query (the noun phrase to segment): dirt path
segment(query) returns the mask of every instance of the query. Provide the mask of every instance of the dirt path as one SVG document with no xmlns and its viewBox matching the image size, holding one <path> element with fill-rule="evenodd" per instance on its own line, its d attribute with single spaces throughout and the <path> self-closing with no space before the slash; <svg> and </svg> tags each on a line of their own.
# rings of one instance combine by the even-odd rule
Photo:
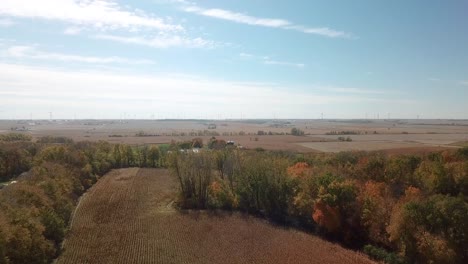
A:
<svg viewBox="0 0 468 264">
<path fill-rule="evenodd" d="M 216 263 L 372 263 L 366 257 L 322 240 L 314 236 L 293 230 L 276 227 L 264 221 L 237 213 L 223 213 L 215 215 L 204 212 L 193 212 L 181 213 L 170 207 L 177 187 L 167 170 L 131 168 L 113 171 L 101 179 L 82 199 L 76 211 L 68 237 L 64 244 L 64 252 L 56 263 Z"/>
</svg>

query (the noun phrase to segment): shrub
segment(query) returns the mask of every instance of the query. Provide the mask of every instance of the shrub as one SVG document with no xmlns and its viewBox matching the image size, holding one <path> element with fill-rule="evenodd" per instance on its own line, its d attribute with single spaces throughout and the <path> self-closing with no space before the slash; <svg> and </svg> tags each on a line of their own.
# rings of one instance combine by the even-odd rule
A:
<svg viewBox="0 0 468 264">
<path fill-rule="evenodd" d="M 457 150 L 457 156 L 461 158 L 461 159 L 468 160 L 468 147 L 464 147 L 462 148 Z"/>
<path fill-rule="evenodd" d="M 9 134 L 1 135 L 0 136 L 0 141 L 31 141 L 32 137 L 30 135 L 18 133 L 7 133 Z"/>
<path fill-rule="evenodd" d="M 406 263 L 404 259 L 394 253 L 389 252 L 384 249 L 370 245 L 368 244 L 369 245 L 365 245 L 363 249 L 364 253 L 368 255 L 373 259 L 378 261 L 382 261 L 389 264 L 404 264 Z"/>
</svg>

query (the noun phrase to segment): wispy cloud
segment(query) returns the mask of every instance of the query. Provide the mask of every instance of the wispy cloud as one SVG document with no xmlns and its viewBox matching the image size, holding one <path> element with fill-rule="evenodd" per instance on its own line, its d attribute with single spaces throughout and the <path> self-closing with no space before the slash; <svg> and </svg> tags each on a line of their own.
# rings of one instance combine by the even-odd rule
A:
<svg viewBox="0 0 468 264">
<path fill-rule="evenodd" d="M 275 65 L 290 66 L 294 67 L 303 68 L 305 67 L 305 64 L 301 63 L 295 63 L 291 62 L 279 61 L 267 59 L 263 61 L 264 64 L 271 65 Z"/>
<path fill-rule="evenodd" d="M 119 63 L 124 64 L 152 64 L 153 62 L 149 60 L 145 60 L 139 59 L 136 60 L 132 59 L 128 59 L 115 56 L 109 57 L 105 57 L 85 56 L 42 51 L 32 46 L 11 46 L 0 52 L 0 56 L 4 57 L 22 59 L 47 60 L 53 61 L 72 62 L 99 64 Z"/>
<path fill-rule="evenodd" d="M 97 29 L 125 29 L 136 30 L 146 28 L 162 31 L 183 31 L 183 26 L 171 24 L 162 19 L 146 14 L 139 10 L 128 10 L 112 0 L 43 0 L 39 1 L 23 0 L 2 0 L 0 3 L 0 15 L 21 18 L 29 18 L 51 20 L 55 20 L 77 25 L 91 27 Z"/>
<path fill-rule="evenodd" d="M 354 36 L 350 33 L 348 33 L 341 31 L 336 30 L 326 27 L 307 27 L 299 25 L 294 25 L 285 27 L 283 28 L 287 29 L 296 30 L 304 33 L 320 35 L 332 38 L 350 38 Z"/>
<path fill-rule="evenodd" d="M 239 56 L 243 58 L 250 58 L 254 57 L 254 55 L 247 53 L 240 53 Z"/>
<path fill-rule="evenodd" d="M 325 107 L 343 107 L 343 104 L 353 104 L 361 102 L 373 102 L 380 103 L 381 99 L 361 95 L 343 94 L 327 94 L 320 91 L 297 91 L 291 93 L 291 87 L 286 88 L 278 85 L 247 83 L 241 83 L 197 76 L 195 77 L 173 76 L 166 74 L 148 76 L 104 71 L 68 71 L 45 67 L 35 67 L 20 65 L 0 63 L 0 103 L 6 109 L 14 109 L 15 114 L 28 116 L 30 112 L 44 113 L 45 118 L 49 109 L 53 108 L 62 114 L 64 118 L 73 116 L 73 113 L 79 113 L 80 117 L 97 118 L 96 113 L 102 113 L 101 117 L 118 118 L 119 113 L 114 110 L 119 109 L 141 115 L 148 115 L 157 109 L 161 112 L 173 115 L 177 113 L 190 113 L 185 117 L 196 118 L 205 118 L 207 113 L 213 113 L 238 117 L 241 112 L 247 113 L 250 118 L 271 116 L 272 111 L 280 111 L 285 117 L 296 118 L 304 118 L 310 116 L 311 111 L 319 111 Z M 258 107 L 258 102 L 262 102 L 262 107 Z M 398 103 L 392 99 L 391 104 Z"/>
<path fill-rule="evenodd" d="M 165 19 L 159 18 L 140 10 L 132 10 L 119 4 L 113 0 L 43 0 L 39 1 L 21 0 L 0 0 L 0 15 L 17 18 L 28 18 L 60 21 L 68 24 L 63 33 L 66 35 L 78 35 L 85 32 L 90 36 L 97 39 L 109 40 L 122 43 L 143 45 L 156 48 L 180 47 L 197 48 L 213 48 L 221 44 L 201 37 L 190 37 L 184 27 L 180 25 L 170 23 L 170 19 Z M 118 31 L 119 35 L 108 31 Z M 145 34 L 141 34 L 143 30 Z"/>
<path fill-rule="evenodd" d="M 439 78 L 433 77 L 428 78 L 429 81 L 437 82 L 442 80 Z"/>
<path fill-rule="evenodd" d="M 191 48 L 213 48 L 218 45 L 216 42 L 209 40 L 204 39 L 200 37 L 194 38 L 190 38 L 178 35 L 161 35 L 153 37 L 135 37 L 123 36 L 104 34 L 94 36 L 94 38 L 99 39 L 114 41 L 122 43 L 131 44 L 141 45 L 156 48 L 182 47 Z"/>
<path fill-rule="evenodd" d="M 265 18 L 257 17 L 224 9 L 212 8 L 204 8 L 192 3 L 185 1 L 181 1 L 175 0 L 174 2 L 183 5 L 182 10 L 186 12 L 193 13 L 200 15 L 229 21 L 242 24 L 274 28 L 279 28 L 289 30 L 293 30 L 309 34 L 314 34 L 334 38 L 350 38 L 352 34 L 325 27 L 309 27 L 301 25 L 298 25 L 286 19 L 270 18 Z"/>
<path fill-rule="evenodd" d="M 195 6 L 191 6 L 183 8 L 184 11 L 199 14 L 205 16 L 221 19 L 227 20 L 239 23 L 269 27 L 282 27 L 291 26 L 291 23 L 289 21 L 281 19 L 259 18 L 247 15 L 240 13 L 236 13 L 228 10 L 218 9 L 206 9 Z"/>
<path fill-rule="evenodd" d="M 69 35 L 77 35 L 84 29 L 77 27 L 69 27 L 65 29 L 64 34 Z"/>
<path fill-rule="evenodd" d="M 459 84 L 461 85 L 468 86 L 468 81 L 460 81 Z"/>
<path fill-rule="evenodd" d="M 257 56 L 252 54 L 246 53 L 240 53 L 239 56 L 240 58 L 245 59 L 258 61 L 266 65 L 272 65 L 287 66 L 291 67 L 304 68 L 306 65 L 303 63 L 290 62 L 286 61 L 276 60 L 273 59 L 268 56 Z"/>
<path fill-rule="evenodd" d="M 4 19 L 0 18 L 0 27 L 9 27 L 15 24 L 14 23 L 11 19 Z"/>
<path fill-rule="evenodd" d="M 376 90 L 364 89 L 360 88 L 344 87 L 323 87 L 322 85 L 321 89 L 332 92 L 347 94 L 355 94 L 366 95 L 364 94 L 371 95 L 381 95 L 389 93 L 387 92 L 389 91 Z"/>
</svg>

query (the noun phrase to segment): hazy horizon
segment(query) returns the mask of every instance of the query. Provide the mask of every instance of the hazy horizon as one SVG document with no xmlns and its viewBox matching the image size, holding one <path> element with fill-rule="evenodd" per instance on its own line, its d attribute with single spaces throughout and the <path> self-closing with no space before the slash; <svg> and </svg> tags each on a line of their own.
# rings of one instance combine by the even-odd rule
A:
<svg viewBox="0 0 468 264">
<path fill-rule="evenodd" d="M 66 121 L 135 121 L 175 121 L 173 122 L 182 121 L 211 121 L 215 122 L 222 121 L 236 122 L 249 121 L 319 121 L 347 121 L 376 122 L 380 121 L 384 122 L 405 121 L 468 121 L 468 119 L 458 118 L 453 119 L 435 118 L 431 119 L 431 118 L 384 118 L 337 118 L 314 118 L 316 119 L 308 118 L 237 118 L 137 118 L 132 118 L 128 117 L 129 118 L 61 118 L 63 119 L 57 118 L 41 118 L 43 119 L 38 118 L 36 119 L 32 118 L 26 119 L 28 118 L 20 119 L 22 118 L 14 119 L 0 119 L 0 121 L 45 121 L 49 122 Z"/>
<path fill-rule="evenodd" d="M 54 119 L 147 119 L 206 119 L 210 120 L 241 119 L 322 119 L 344 119 L 452 119 L 468 119 L 468 54 L 467 1 L 445 1 L 380 2 L 363 0 L 349 2 L 337 1 L 245 1 L 221 1 L 155 0 L 151 1 L 105 0 L 1 0 L 0 8 L 0 120 L 49 120 L 51 112 Z"/>
</svg>

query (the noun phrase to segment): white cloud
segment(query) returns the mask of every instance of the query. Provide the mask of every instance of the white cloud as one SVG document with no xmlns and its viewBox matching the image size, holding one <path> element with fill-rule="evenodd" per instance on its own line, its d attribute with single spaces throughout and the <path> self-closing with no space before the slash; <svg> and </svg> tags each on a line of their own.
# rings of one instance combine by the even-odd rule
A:
<svg viewBox="0 0 468 264">
<path fill-rule="evenodd" d="M 143 45 L 157 48 L 178 47 L 214 48 L 220 44 L 200 37 L 188 37 L 184 28 L 180 25 L 168 23 L 169 19 L 162 19 L 146 13 L 140 10 L 131 10 L 127 7 L 123 7 L 113 0 L 43 0 L 39 1 L 21 0 L 0 0 L 0 15 L 21 18 L 31 18 L 61 21 L 68 24 L 63 33 L 66 35 L 77 35 L 83 32 L 94 30 L 99 30 L 99 33 L 94 32 L 94 38 L 114 41 L 124 43 Z M 123 29 L 132 35 L 119 35 L 111 34 L 101 31 L 119 30 Z M 145 29 L 145 35 L 140 33 Z M 152 34 L 155 37 L 147 37 Z M 149 29 L 153 33 L 148 33 Z"/>
<path fill-rule="evenodd" d="M 237 13 L 228 10 L 218 9 L 205 9 L 195 6 L 191 6 L 183 9 L 184 11 L 194 13 L 205 16 L 221 19 L 227 20 L 239 23 L 269 27 L 281 27 L 290 26 L 291 24 L 289 21 L 281 19 L 259 18 L 246 15 L 245 14 Z"/>
<path fill-rule="evenodd" d="M 54 61 L 73 62 L 88 63 L 99 64 L 118 63 L 127 64 L 150 64 L 154 62 L 147 60 L 136 60 L 123 58 L 114 56 L 110 57 L 104 57 L 84 56 L 51 52 L 47 52 L 39 50 L 35 47 L 31 46 L 10 46 L 0 53 L 1 58 L 2 57 L 16 58 L 23 59 L 50 60 Z"/>
<path fill-rule="evenodd" d="M 324 36 L 332 38 L 350 38 L 353 36 L 349 33 L 348 33 L 331 29 L 327 27 L 320 27 L 314 28 L 295 25 L 294 26 L 286 27 L 284 28 L 289 29 L 296 30 L 304 33 L 311 34 L 315 34 Z"/>
<path fill-rule="evenodd" d="M 69 27 L 65 29 L 64 34 L 69 35 L 78 35 L 82 30 L 82 28 L 74 27 Z"/>
<path fill-rule="evenodd" d="M 247 53 L 240 53 L 239 56 L 243 58 L 252 58 L 254 55 Z"/>
<path fill-rule="evenodd" d="M 216 42 L 209 40 L 204 39 L 200 37 L 194 38 L 190 38 L 182 36 L 176 35 L 161 35 L 153 37 L 133 37 L 121 36 L 105 34 L 94 36 L 98 39 L 109 40 L 123 43 L 132 44 L 142 45 L 157 48 L 181 47 L 196 48 L 213 48 L 218 45 Z"/>
<path fill-rule="evenodd" d="M 441 81 L 441 79 L 439 78 L 432 77 L 427 79 L 430 81 L 435 81 L 433 82 Z"/>
<path fill-rule="evenodd" d="M 340 87 L 323 87 L 324 90 L 340 93 L 349 94 L 364 94 L 379 95 L 388 94 L 388 91 L 377 90 L 373 90 L 357 88 L 352 88 L 344 87 L 346 88 Z"/>
<path fill-rule="evenodd" d="M 193 13 L 200 15 L 234 22 L 243 24 L 275 28 L 298 31 L 309 34 L 314 34 L 334 38 L 347 38 L 351 37 L 351 34 L 326 27 L 308 27 L 300 25 L 297 25 L 285 19 L 267 18 L 263 18 L 252 16 L 245 14 L 223 9 L 209 9 L 200 7 L 192 3 L 189 3 L 185 1 L 172 1 L 174 2 L 183 4 L 182 10 L 186 12 Z"/>
<path fill-rule="evenodd" d="M 304 63 L 300 63 L 284 61 L 274 60 L 272 59 L 268 56 L 256 56 L 252 54 L 246 53 L 240 53 L 239 56 L 240 57 L 244 59 L 251 59 L 255 60 L 267 65 L 271 65 L 288 66 L 292 67 L 303 68 L 306 66 Z"/>
<path fill-rule="evenodd" d="M 290 66 L 300 68 L 304 68 L 305 66 L 305 64 L 301 63 L 294 63 L 290 62 L 280 61 L 271 60 L 267 59 L 268 60 L 264 60 L 263 63 L 269 65 L 275 65 Z"/>
<path fill-rule="evenodd" d="M 110 0 L 33 0 L 0 0 L 0 15 L 22 18 L 28 18 L 52 20 L 60 21 L 81 26 L 86 26 L 98 29 L 125 29 L 134 30 L 144 28 L 153 29 L 161 31 L 182 31 L 183 27 L 179 25 L 174 25 L 166 22 L 162 19 L 134 10 L 127 10 L 114 1 Z"/>
<path fill-rule="evenodd" d="M 0 27 L 9 27 L 15 24 L 14 23 L 11 19 L 6 19 L 0 18 Z"/>
<path fill-rule="evenodd" d="M 151 113 L 164 113 L 173 115 L 177 113 L 186 113 L 185 118 L 205 118 L 207 113 L 238 117 L 241 112 L 250 118 L 271 116 L 272 111 L 280 112 L 285 116 L 292 118 L 303 118 L 311 116 L 311 111 L 319 111 L 325 107 L 343 107 L 343 104 L 350 104 L 364 102 L 380 102 L 382 99 L 375 99 L 363 96 L 345 95 L 331 95 L 318 91 L 296 91 L 292 93 L 290 87 L 286 88 L 276 85 L 234 82 L 201 77 L 193 77 L 181 75 L 172 76 L 167 74 L 147 76 L 101 71 L 68 71 L 49 68 L 0 63 L 0 103 L 7 111 L 0 118 L 11 114 L 28 116 L 31 111 L 38 117 L 42 114 L 45 119 L 48 111 L 60 112 L 63 118 L 71 117 L 74 113 L 78 113 L 81 118 L 97 118 L 96 113 L 101 113 L 99 117 L 118 118 L 120 112 L 128 111 L 142 116 Z M 262 107 L 258 107 L 260 101 Z"/>
<path fill-rule="evenodd" d="M 468 81 L 460 81 L 459 84 L 461 85 L 468 86 Z"/>
</svg>

